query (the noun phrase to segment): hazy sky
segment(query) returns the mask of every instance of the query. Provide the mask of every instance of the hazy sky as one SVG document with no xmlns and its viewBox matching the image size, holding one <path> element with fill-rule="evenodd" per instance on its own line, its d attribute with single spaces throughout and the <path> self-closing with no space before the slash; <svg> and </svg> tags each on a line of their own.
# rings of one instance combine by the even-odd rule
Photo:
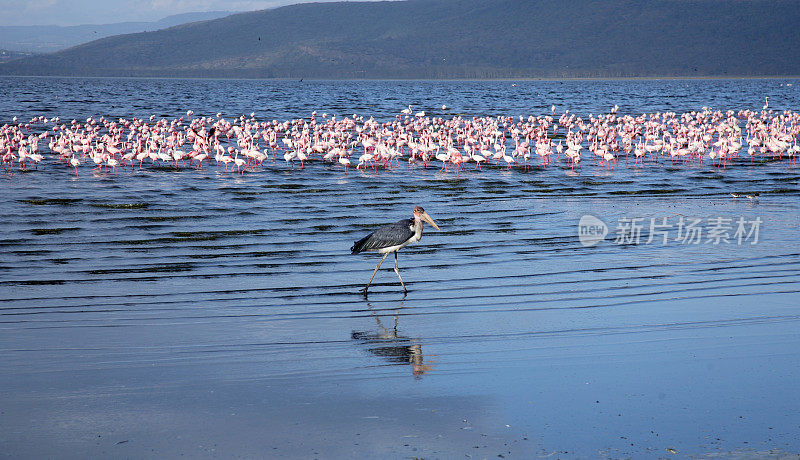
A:
<svg viewBox="0 0 800 460">
<path fill-rule="evenodd" d="M 129 21 L 154 21 L 173 14 L 206 11 L 247 11 L 271 8 L 289 4 L 313 1 L 337 1 L 335 0 L 0 0 L 0 25 L 52 25 L 100 24 Z"/>
</svg>

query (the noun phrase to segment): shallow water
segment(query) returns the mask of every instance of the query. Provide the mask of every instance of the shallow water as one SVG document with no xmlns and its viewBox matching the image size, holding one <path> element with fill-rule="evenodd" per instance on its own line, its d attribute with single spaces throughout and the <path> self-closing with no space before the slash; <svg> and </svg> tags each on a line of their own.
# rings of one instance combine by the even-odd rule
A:
<svg viewBox="0 0 800 460">
<path fill-rule="evenodd" d="M 317 162 L 300 171 L 279 163 L 242 176 L 212 167 L 201 170 L 145 170 L 74 178 L 66 166 L 1 176 L 0 299 L 0 444 L 8 457 L 159 456 L 330 457 L 635 457 L 731 455 L 768 456 L 770 451 L 799 453 L 800 400 L 795 389 L 799 376 L 800 206 L 797 167 L 784 162 L 737 163 L 723 169 L 700 165 L 653 168 L 584 168 L 577 172 L 558 164 L 524 171 L 495 168 L 455 176 L 432 168 L 349 173 Z M 250 114 L 276 120 L 306 116 L 313 110 L 390 117 L 409 104 L 426 111 L 446 103 L 453 112 L 474 115 L 533 115 L 548 113 L 551 103 L 578 113 L 596 113 L 617 104 L 630 113 L 671 110 L 760 108 L 766 94 L 775 108 L 798 108 L 797 80 L 562 82 L 365 82 L 288 82 L 183 80 L 3 79 L 0 123 L 14 116 L 179 116 L 180 112 Z M 421 241 L 400 251 L 399 262 L 409 292 L 405 298 L 388 259 L 365 300 L 359 293 L 379 258 L 373 254 L 349 255 L 349 246 L 376 225 L 408 217 L 414 204 L 422 204 L 443 230 L 427 229 Z M 577 222 L 588 213 L 607 223 L 609 235 L 594 247 L 581 244 Z M 696 245 L 678 238 L 679 219 L 700 218 L 703 233 Z M 618 244 L 615 239 L 629 218 L 642 218 L 640 244 Z M 728 242 L 708 240 L 713 218 L 729 219 Z M 667 223 L 667 244 L 656 232 L 649 243 L 650 223 Z M 758 234 L 734 236 L 740 218 L 749 232 L 759 218 Z M 761 191 L 758 200 L 730 197 L 730 191 Z"/>
</svg>

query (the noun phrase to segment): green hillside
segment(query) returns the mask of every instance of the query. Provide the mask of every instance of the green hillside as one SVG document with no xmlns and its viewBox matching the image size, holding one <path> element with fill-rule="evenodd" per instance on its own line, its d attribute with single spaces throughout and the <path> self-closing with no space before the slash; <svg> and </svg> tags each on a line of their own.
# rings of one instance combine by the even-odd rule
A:
<svg viewBox="0 0 800 460">
<path fill-rule="evenodd" d="M 800 1 L 794 0 L 575 0 L 413 0 L 397 2 L 353 2 L 302 4 L 248 13 L 151 32 L 112 36 L 56 53 L 17 60 L 0 65 L 0 74 L 29 75 L 249 77 L 298 78 L 454 78 L 697 76 L 755 76 L 800 75 Z"/>
</svg>

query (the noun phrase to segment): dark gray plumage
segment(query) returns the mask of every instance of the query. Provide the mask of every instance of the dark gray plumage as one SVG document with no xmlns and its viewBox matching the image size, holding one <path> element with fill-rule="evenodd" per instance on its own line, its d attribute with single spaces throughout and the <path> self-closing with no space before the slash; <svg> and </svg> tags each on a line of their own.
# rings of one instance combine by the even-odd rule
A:
<svg viewBox="0 0 800 460">
<path fill-rule="evenodd" d="M 352 254 L 357 254 L 361 252 L 372 250 L 377 250 L 401 244 L 411 239 L 414 235 L 414 218 L 410 218 L 395 222 L 396 223 L 386 224 L 363 238 L 355 242 L 350 249 Z"/>
<path fill-rule="evenodd" d="M 385 254 L 377 265 L 368 284 L 362 291 L 365 295 L 376 273 L 388 254 L 393 252 L 395 256 L 395 265 L 394 269 L 403 287 L 404 293 L 407 292 L 397 265 L 397 251 L 410 243 L 418 241 L 422 237 L 423 222 L 427 222 L 439 231 L 438 226 L 422 207 L 416 205 L 413 210 L 413 217 L 382 226 L 363 238 L 355 242 L 350 249 L 352 254 L 356 254 L 366 251 L 374 251 Z"/>
</svg>

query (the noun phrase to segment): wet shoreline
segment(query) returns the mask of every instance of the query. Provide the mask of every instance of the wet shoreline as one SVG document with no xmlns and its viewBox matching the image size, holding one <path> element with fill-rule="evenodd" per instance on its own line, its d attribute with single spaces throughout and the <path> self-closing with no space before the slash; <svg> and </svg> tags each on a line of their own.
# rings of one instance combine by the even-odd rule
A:
<svg viewBox="0 0 800 460">
<path fill-rule="evenodd" d="M 796 431 L 800 421 L 795 385 L 798 380 L 800 257 L 796 236 L 800 221 L 797 168 L 777 162 L 719 169 L 706 165 L 660 169 L 534 168 L 527 172 L 497 168 L 461 176 L 403 167 L 378 173 L 349 173 L 317 163 L 300 170 L 270 169 L 243 175 L 210 169 L 70 176 L 69 171 L 50 168 L 27 174 L 0 175 L 3 219 L 0 247 L 0 442 L 7 457 L 380 458 L 624 458 L 628 457 L 773 458 L 800 452 Z M 391 265 L 377 274 L 367 300 L 359 293 L 378 260 L 374 254 L 350 255 L 349 247 L 376 225 L 406 218 L 414 204 L 423 205 L 443 229 L 400 251 L 398 260 L 409 292 L 405 297 Z M 590 214 L 607 225 L 608 235 L 592 247 L 581 244 L 579 221 Z M 702 236 L 696 243 L 679 237 L 679 218 L 701 218 Z M 627 218 L 643 224 L 638 244 L 616 242 Z M 759 234 L 734 238 L 737 218 L 750 223 L 761 218 Z M 729 219 L 728 240 L 715 243 L 710 233 L 715 218 Z M 757 199 L 731 197 L 731 191 L 762 191 Z M 651 222 L 669 224 L 658 233 L 650 240 Z"/>
</svg>

